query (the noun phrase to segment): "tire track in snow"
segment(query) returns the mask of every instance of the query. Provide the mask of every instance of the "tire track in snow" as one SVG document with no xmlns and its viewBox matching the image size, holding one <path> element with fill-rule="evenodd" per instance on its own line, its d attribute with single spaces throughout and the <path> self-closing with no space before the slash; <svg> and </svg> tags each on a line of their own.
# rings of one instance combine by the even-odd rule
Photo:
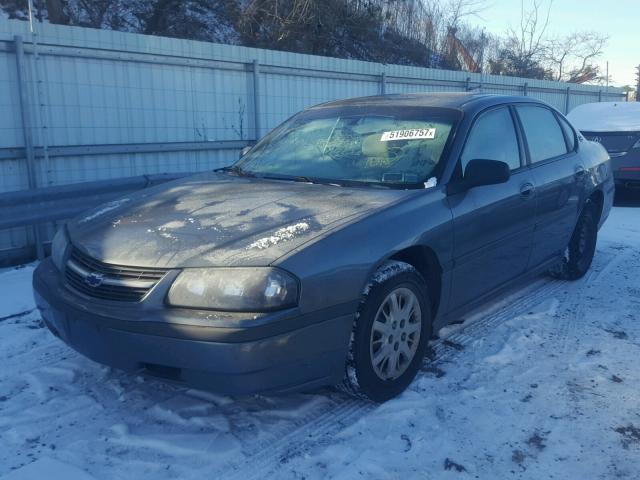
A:
<svg viewBox="0 0 640 480">
<path fill-rule="evenodd" d="M 561 320 L 560 327 L 556 337 L 556 341 L 559 345 L 559 350 L 564 353 L 568 352 L 570 348 L 573 344 L 570 338 L 576 338 L 570 334 L 575 331 L 580 325 L 580 319 L 584 317 L 584 300 L 590 291 L 602 283 L 602 279 L 606 277 L 607 273 L 625 261 L 632 254 L 631 250 L 627 248 L 621 250 L 616 254 L 617 245 L 597 252 L 594 263 L 584 278 L 576 282 L 578 288 L 574 289 L 573 295 L 567 295 L 567 299 L 573 306 L 574 313 Z"/>
<path fill-rule="evenodd" d="M 18 377 L 23 377 L 28 374 L 33 373 L 46 366 L 56 365 L 62 361 L 67 360 L 80 355 L 69 347 L 62 343 L 62 341 L 54 338 L 44 344 L 36 346 L 28 350 L 17 355 L 12 358 L 12 367 L 9 374 L 0 378 L 3 382 Z M 30 357 L 35 355 L 39 355 L 37 366 L 33 366 L 32 361 L 26 362 L 18 362 L 16 358 L 23 355 Z M 20 365 L 31 365 L 23 368 L 20 368 Z"/>
<path fill-rule="evenodd" d="M 244 450 L 242 458 L 227 467 L 220 472 L 221 477 L 230 480 L 245 480 L 271 478 L 272 474 L 291 460 L 302 455 L 306 452 L 329 443 L 335 435 L 354 423 L 367 413 L 375 409 L 377 405 L 362 400 L 350 397 L 345 393 L 339 393 L 343 398 L 338 399 L 333 407 L 307 416 L 289 433 L 272 442 L 261 442 L 248 449 Z M 289 430 L 292 425 L 286 425 Z"/>
<path fill-rule="evenodd" d="M 33 373 L 45 366 L 51 366 L 71 357 L 78 354 L 60 340 L 54 337 L 43 324 L 43 320 L 36 308 L 28 311 L 10 315 L 4 319 L 18 320 L 14 322 L 3 323 L 1 328 L 19 325 L 23 325 L 27 328 L 34 328 L 33 324 L 40 324 L 46 335 L 43 342 L 35 341 L 24 345 L 24 350 L 7 358 L 11 364 L 11 369 L 1 370 L 0 374 L 8 373 L 5 375 L 0 375 L 0 380 L 4 382 Z M 31 360 L 35 356 L 39 357 L 35 366 Z M 28 357 L 29 361 L 21 361 L 21 357 Z M 32 325 L 26 325 L 23 321 L 29 321 Z"/>
<path fill-rule="evenodd" d="M 290 432 L 274 442 L 259 442 L 244 451 L 245 455 L 219 472 L 224 478 L 244 480 L 272 478 L 292 460 L 331 443 L 333 437 L 355 423 L 366 414 L 376 409 L 377 405 L 337 392 L 334 407 L 323 408 L 306 416 L 291 429 L 291 425 L 285 425 Z M 507 297 L 507 302 L 497 307 L 477 311 L 472 318 L 478 318 L 461 326 L 459 330 L 432 343 L 434 357 L 425 363 L 425 367 L 454 358 L 460 352 L 449 346 L 452 342 L 463 347 L 478 339 L 481 334 L 486 333 L 499 324 L 527 313 L 534 307 L 547 300 L 565 285 L 564 281 L 543 278 L 534 283 L 531 287 L 515 292 Z M 423 369 L 418 375 L 426 375 Z"/>
<path fill-rule="evenodd" d="M 565 281 L 543 278 L 534 283 L 533 287 L 527 288 L 508 297 L 502 302 L 509 302 L 497 308 L 490 309 L 488 314 L 481 312 L 472 314 L 471 318 L 478 317 L 477 320 L 472 320 L 462 325 L 460 329 L 432 343 L 434 356 L 426 365 L 447 360 L 455 355 L 455 348 L 451 349 L 451 343 L 458 345 L 463 348 L 475 341 L 484 333 L 490 332 L 495 327 L 509 320 L 527 313 L 532 309 L 547 300 L 560 291 L 565 284 Z"/>
</svg>

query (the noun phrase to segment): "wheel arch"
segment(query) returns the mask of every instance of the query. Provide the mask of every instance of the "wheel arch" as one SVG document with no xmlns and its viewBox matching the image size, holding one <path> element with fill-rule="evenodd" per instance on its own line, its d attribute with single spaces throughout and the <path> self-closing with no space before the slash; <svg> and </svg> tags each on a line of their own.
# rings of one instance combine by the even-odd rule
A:
<svg viewBox="0 0 640 480">
<path fill-rule="evenodd" d="M 604 208 L 604 194 L 602 190 L 598 188 L 593 191 L 588 198 L 585 204 L 585 206 L 588 204 L 592 204 L 596 210 L 597 217 L 596 219 L 599 224 Z"/>
<path fill-rule="evenodd" d="M 386 259 L 401 261 L 411 265 L 422 275 L 426 282 L 428 287 L 429 298 L 431 302 L 432 316 L 435 319 L 439 309 L 442 290 L 442 267 L 437 255 L 431 247 L 423 245 L 415 245 L 396 252 Z"/>
</svg>

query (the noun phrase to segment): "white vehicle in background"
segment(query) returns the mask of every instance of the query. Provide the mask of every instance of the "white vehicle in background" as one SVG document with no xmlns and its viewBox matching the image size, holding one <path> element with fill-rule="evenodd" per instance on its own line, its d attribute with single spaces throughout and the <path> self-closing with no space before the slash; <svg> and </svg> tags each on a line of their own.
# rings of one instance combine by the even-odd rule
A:
<svg viewBox="0 0 640 480">
<path fill-rule="evenodd" d="M 631 188 L 640 189 L 640 102 L 604 102 L 584 104 L 577 107 L 570 112 L 567 117 L 582 134 L 589 140 L 601 143 L 608 152 L 612 160 L 616 188 Z"/>
</svg>

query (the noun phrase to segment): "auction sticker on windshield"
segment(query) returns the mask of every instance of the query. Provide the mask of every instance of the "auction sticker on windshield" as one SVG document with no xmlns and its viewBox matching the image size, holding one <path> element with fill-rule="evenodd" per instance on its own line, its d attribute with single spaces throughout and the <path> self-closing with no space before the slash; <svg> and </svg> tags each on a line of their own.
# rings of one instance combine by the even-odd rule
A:
<svg viewBox="0 0 640 480">
<path fill-rule="evenodd" d="M 420 139 L 435 139 L 436 128 L 429 128 L 427 129 L 411 129 L 391 131 L 387 131 L 383 133 L 380 139 L 382 142 L 399 140 Z"/>
</svg>

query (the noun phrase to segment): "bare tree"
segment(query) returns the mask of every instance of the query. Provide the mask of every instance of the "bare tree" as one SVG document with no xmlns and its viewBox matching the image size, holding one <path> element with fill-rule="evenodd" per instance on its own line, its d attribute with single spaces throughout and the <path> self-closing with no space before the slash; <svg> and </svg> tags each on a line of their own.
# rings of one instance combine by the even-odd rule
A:
<svg viewBox="0 0 640 480">
<path fill-rule="evenodd" d="M 446 21 L 449 28 L 456 28 L 460 27 L 461 22 L 470 17 L 479 15 L 486 7 L 486 2 L 483 0 L 449 0 L 445 7 L 445 11 L 447 12 Z"/>
<path fill-rule="evenodd" d="M 549 24 L 551 9 L 553 5 L 553 0 L 549 1 L 546 12 L 540 12 L 544 2 L 540 0 L 533 0 L 532 8 L 526 9 L 524 4 L 524 0 L 521 0 L 521 13 L 519 29 L 511 29 L 508 34 L 507 43 L 519 60 L 524 64 L 529 64 L 540 60 L 545 50 L 544 37 Z"/>
<path fill-rule="evenodd" d="M 583 83 L 601 79 L 599 68 L 593 62 L 602 55 L 605 46 L 608 40 L 608 36 L 593 32 L 575 32 L 565 37 L 548 40 L 544 54 L 544 61 L 552 72 L 552 80 L 565 81 L 575 83 Z"/>
<path fill-rule="evenodd" d="M 46 0 L 46 5 L 48 13 L 48 18 L 51 23 L 62 24 L 69 24 L 69 17 L 65 11 L 65 4 L 64 0 Z"/>
<path fill-rule="evenodd" d="M 306 26 L 311 24 L 314 15 L 313 0 L 249 0 L 243 10 L 240 20 L 240 27 L 249 41 L 256 40 L 257 46 L 261 46 L 260 38 L 263 42 L 272 42 L 276 44 L 286 44 L 292 35 L 298 34 Z"/>
<path fill-rule="evenodd" d="M 466 22 L 468 18 L 479 15 L 486 5 L 486 0 L 424 0 L 422 4 L 421 17 L 416 26 L 423 34 L 418 38 L 432 54 L 426 66 L 460 70 L 465 68 L 470 69 L 469 54 L 472 49 L 467 48 L 467 41 L 473 39 L 473 44 L 482 34 L 479 30 L 468 27 Z"/>
<path fill-rule="evenodd" d="M 521 0 L 521 15 L 519 28 L 509 30 L 506 38 L 499 49 L 493 53 L 489 61 L 491 73 L 578 83 L 602 81 L 599 67 L 594 63 L 601 55 L 608 39 L 606 35 L 595 32 L 576 32 L 564 37 L 548 38 L 547 32 L 550 21 L 553 0 L 545 5 L 543 0 L 534 0 L 527 9 L 523 0 Z"/>
</svg>

